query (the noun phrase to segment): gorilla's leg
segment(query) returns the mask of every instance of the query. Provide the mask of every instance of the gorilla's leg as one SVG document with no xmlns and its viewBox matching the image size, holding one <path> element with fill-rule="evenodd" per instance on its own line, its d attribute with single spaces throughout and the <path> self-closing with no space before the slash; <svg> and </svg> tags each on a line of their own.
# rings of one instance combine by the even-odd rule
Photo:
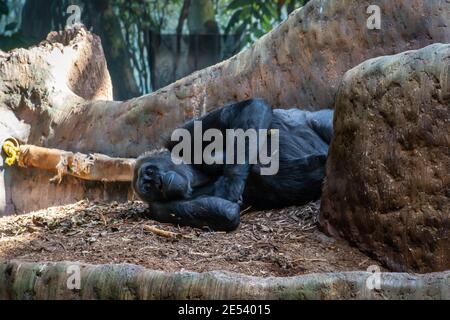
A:
<svg viewBox="0 0 450 320">
<path fill-rule="evenodd" d="M 231 231 L 236 229 L 240 222 L 240 206 L 230 201 L 216 197 L 205 196 L 190 200 L 175 201 L 169 202 L 154 202 L 150 203 L 150 218 L 165 223 L 170 223 L 185 226 L 190 226 L 200 228 L 207 227 L 216 231 Z"/>
</svg>

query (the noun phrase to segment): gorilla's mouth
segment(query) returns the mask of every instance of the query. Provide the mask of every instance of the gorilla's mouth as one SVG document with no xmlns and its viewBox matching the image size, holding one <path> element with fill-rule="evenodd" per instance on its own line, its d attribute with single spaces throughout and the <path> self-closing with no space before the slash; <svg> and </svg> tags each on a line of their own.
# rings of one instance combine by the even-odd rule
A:
<svg viewBox="0 0 450 320">
<path fill-rule="evenodd" d="M 158 193 L 164 197 L 165 195 L 164 183 L 162 177 L 157 177 L 153 180 L 144 184 L 147 193 L 153 193 L 158 194 Z"/>
<path fill-rule="evenodd" d="M 159 176 L 155 181 L 155 185 L 156 189 L 162 192 L 163 192 L 163 181 L 162 177 Z"/>
<path fill-rule="evenodd" d="M 149 193 L 151 190 L 151 185 L 148 183 L 143 183 L 141 189 L 144 194 L 147 193 Z"/>
</svg>

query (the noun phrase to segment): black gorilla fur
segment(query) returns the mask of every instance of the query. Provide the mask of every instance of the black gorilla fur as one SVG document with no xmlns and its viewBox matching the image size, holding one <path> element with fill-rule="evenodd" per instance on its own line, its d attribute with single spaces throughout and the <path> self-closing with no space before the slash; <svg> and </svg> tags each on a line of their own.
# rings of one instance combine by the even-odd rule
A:
<svg viewBox="0 0 450 320">
<path fill-rule="evenodd" d="M 231 231 L 238 227 L 240 220 L 240 209 L 242 204 L 261 209 L 303 204 L 319 198 L 325 173 L 325 166 L 328 149 L 332 136 L 333 111 L 328 109 L 315 112 L 304 111 L 297 109 L 282 110 L 278 109 L 273 110 L 264 100 L 252 99 L 223 107 L 205 115 L 196 121 L 202 121 L 203 131 L 213 127 L 223 132 L 227 129 L 279 129 L 279 172 L 275 175 L 260 175 L 260 165 L 247 163 L 232 165 L 183 164 L 177 165 L 172 162 L 170 152 L 177 142 L 167 142 L 166 149 L 145 154 L 138 158 L 134 172 L 133 187 L 138 196 L 150 206 L 150 217 L 158 221 L 209 229 Z M 182 126 L 193 135 L 194 119 Z"/>
</svg>

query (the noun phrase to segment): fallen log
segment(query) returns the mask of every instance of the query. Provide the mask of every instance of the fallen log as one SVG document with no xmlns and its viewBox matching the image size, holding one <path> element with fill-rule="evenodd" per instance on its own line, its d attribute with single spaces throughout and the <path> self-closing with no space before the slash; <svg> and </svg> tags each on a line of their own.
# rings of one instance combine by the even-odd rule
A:
<svg viewBox="0 0 450 320">
<path fill-rule="evenodd" d="M 375 275 L 369 272 L 344 272 L 312 274 L 290 277 L 256 277 L 216 271 L 203 273 L 189 272 L 170 273 L 150 270 L 139 266 L 128 264 L 88 265 L 74 262 L 40 263 L 9 261 L 0 264 L 0 300 L 25 299 L 137 299 L 145 300 L 176 299 L 241 299 L 250 300 L 255 299 L 284 300 L 314 299 L 450 299 L 450 272 L 424 274 L 392 273 L 382 273 Z"/>
<path fill-rule="evenodd" d="M 57 175 L 50 181 L 61 183 L 63 176 L 68 175 L 84 180 L 110 182 L 128 182 L 132 181 L 135 159 L 115 158 L 96 153 L 92 154 L 75 153 L 67 151 L 51 148 L 45 148 L 32 145 L 20 145 L 15 138 L 8 138 L 3 145 L 3 149 L 7 156 L 4 162 L 11 166 L 16 162 L 19 166 L 25 168 L 30 167 L 45 170 L 56 171 Z"/>
</svg>

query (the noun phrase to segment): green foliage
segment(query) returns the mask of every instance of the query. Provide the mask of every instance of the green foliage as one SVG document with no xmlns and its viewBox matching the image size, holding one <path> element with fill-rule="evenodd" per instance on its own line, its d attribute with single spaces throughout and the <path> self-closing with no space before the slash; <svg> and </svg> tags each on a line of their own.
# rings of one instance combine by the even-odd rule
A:
<svg viewBox="0 0 450 320">
<path fill-rule="evenodd" d="M 15 48 L 22 47 L 27 47 L 31 45 L 31 41 L 18 32 L 12 33 L 16 28 L 18 24 L 17 22 L 9 22 L 4 28 L 2 33 L 0 33 L 0 49 L 7 51 Z M 7 1 L 2 1 L 0 4 L 0 20 L 3 16 L 7 16 L 10 14 L 10 10 L 8 6 Z M 7 33 L 8 31 L 11 35 L 7 36 L 3 33 Z"/>
<path fill-rule="evenodd" d="M 242 41 L 244 46 L 254 42 L 256 40 L 271 30 L 276 25 L 286 18 L 288 14 L 296 8 L 300 7 L 307 3 L 310 0 L 279 0 L 275 1 L 255 0 L 231 0 L 226 9 L 227 11 L 232 13 L 225 30 L 226 35 L 232 32 L 242 36 Z"/>
<path fill-rule="evenodd" d="M 16 33 L 15 33 L 10 36 L 5 36 L 0 34 L 0 45 L 1 43 L 0 49 L 6 51 L 8 51 L 17 48 L 26 48 L 34 44 L 35 44 L 35 42 L 27 38 L 20 33 L 18 32 Z"/>
<path fill-rule="evenodd" d="M 174 29 L 173 25 L 175 24 L 178 17 L 178 13 L 181 9 L 183 1 L 181 0 L 171 0 L 169 1 L 153 0 L 131 1 L 127 0 L 112 0 L 111 4 L 114 8 L 118 17 L 126 28 L 135 25 L 141 28 L 150 29 L 156 32 L 162 32 L 168 29 Z"/>
<path fill-rule="evenodd" d="M 10 23 L 5 26 L 5 31 L 10 31 L 14 30 L 17 26 L 17 23 L 16 22 L 12 22 Z"/>
</svg>

